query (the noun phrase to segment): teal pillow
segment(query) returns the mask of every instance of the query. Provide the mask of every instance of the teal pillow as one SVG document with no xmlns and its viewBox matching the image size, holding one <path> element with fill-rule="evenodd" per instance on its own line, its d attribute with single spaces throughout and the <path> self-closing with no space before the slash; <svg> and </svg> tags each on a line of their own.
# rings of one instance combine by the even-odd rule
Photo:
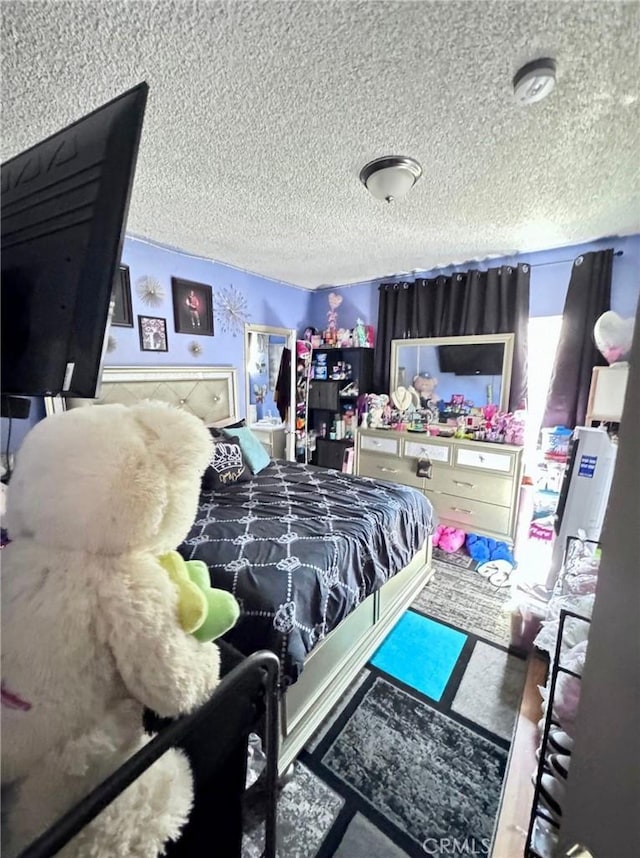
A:
<svg viewBox="0 0 640 858">
<path fill-rule="evenodd" d="M 222 430 L 224 435 L 228 437 L 232 437 L 238 440 L 244 458 L 253 474 L 257 474 L 269 465 L 271 459 L 265 448 L 255 434 L 247 427 L 240 428 L 225 428 Z"/>
</svg>

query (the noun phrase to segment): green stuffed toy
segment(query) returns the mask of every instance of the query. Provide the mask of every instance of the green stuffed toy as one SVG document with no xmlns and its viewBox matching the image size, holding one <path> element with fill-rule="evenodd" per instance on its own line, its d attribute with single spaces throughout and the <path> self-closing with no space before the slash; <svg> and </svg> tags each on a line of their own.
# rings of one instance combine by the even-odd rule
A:
<svg viewBox="0 0 640 858">
<path fill-rule="evenodd" d="M 218 638 L 235 625 L 240 613 L 238 602 L 230 592 L 211 587 L 208 569 L 205 563 L 197 560 L 185 561 L 176 550 L 157 558 L 178 590 L 178 614 L 179 622 L 184 631 L 193 635 L 199 642 L 207 642 Z"/>
</svg>

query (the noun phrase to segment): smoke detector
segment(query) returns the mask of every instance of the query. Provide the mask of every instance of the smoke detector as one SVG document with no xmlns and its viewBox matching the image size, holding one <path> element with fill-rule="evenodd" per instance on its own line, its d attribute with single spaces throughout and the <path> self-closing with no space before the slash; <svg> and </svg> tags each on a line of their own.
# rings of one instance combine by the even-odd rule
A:
<svg viewBox="0 0 640 858">
<path fill-rule="evenodd" d="M 556 79 L 556 61 L 549 58 L 540 58 L 524 65 L 516 74 L 513 79 L 514 94 L 517 102 L 523 105 L 528 105 L 540 101 L 549 95 L 555 87 Z"/>
</svg>

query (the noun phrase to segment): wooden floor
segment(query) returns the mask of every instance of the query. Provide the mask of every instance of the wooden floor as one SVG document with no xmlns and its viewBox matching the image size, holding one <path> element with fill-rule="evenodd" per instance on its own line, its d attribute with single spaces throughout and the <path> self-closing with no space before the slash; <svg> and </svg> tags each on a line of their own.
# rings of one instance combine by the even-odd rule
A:
<svg viewBox="0 0 640 858">
<path fill-rule="evenodd" d="M 536 686 L 545 684 L 548 665 L 547 661 L 534 653 L 529 656 L 527 673 L 521 706 L 515 728 L 514 736 L 511 748 L 501 806 L 491 858 L 522 858 L 524 854 L 534 790 L 531 776 L 536 767 L 535 752 L 540 740 L 537 724 L 542 716 L 541 707 L 541 698 Z"/>
</svg>

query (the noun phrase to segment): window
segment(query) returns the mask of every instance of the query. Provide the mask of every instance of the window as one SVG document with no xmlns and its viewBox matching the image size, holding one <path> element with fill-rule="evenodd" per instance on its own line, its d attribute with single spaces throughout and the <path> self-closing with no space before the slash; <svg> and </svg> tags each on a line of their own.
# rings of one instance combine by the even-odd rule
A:
<svg viewBox="0 0 640 858">
<path fill-rule="evenodd" d="M 530 317 L 528 329 L 528 418 L 526 448 L 526 455 L 529 456 L 536 448 L 547 397 L 551 374 L 562 323 L 562 315 Z"/>
</svg>

